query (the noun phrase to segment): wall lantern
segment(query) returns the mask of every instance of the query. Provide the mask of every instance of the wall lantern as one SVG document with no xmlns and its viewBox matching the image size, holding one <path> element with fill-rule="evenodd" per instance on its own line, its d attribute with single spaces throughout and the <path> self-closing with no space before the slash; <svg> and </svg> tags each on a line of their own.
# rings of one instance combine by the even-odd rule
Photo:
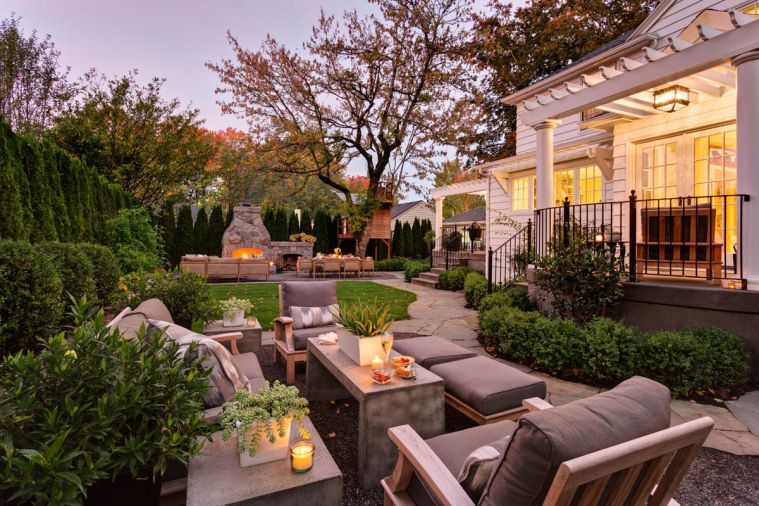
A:
<svg viewBox="0 0 759 506">
<path fill-rule="evenodd" d="M 677 85 L 673 85 L 653 92 L 653 105 L 655 109 L 665 112 L 673 112 L 681 109 L 690 104 L 689 96 L 690 90 L 685 87 Z"/>
</svg>

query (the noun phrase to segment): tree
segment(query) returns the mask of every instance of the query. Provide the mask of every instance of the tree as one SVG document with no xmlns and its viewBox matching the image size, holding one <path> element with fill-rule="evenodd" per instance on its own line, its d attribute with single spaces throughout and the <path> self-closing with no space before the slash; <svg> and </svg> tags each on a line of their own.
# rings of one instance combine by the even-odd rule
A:
<svg viewBox="0 0 759 506">
<path fill-rule="evenodd" d="M 205 168 L 217 148 L 210 132 L 201 128 L 202 122 L 197 109 L 182 109 L 178 99 L 166 100 L 160 95 L 164 80 L 155 77 L 142 87 L 137 81 L 137 72 L 133 71 L 124 76 L 108 79 L 90 70 L 83 79 L 82 91 L 74 104 L 58 122 L 52 135 L 63 148 L 97 168 L 109 181 L 117 183 L 143 203 L 154 203 L 163 200 L 166 196 L 184 191 L 191 185 L 204 185 L 208 177 Z"/>
<path fill-rule="evenodd" d="M 311 235 L 313 234 L 312 223 L 311 215 L 308 209 L 304 209 L 301 216 L 300 223 L 302 232 Z"/>
<path fill-rule="evenodd" d="M 489 12 L 476 15 L 467 54 L 479 68 L 483 77 L 473 91 L 473 101 L 481 106 L 483 117 L 464 142 L 469 144 L 470 149 L 465 150 L 473 159 L 492 160 L 515 154 L 516 140 L 516 108 L 501 102 L 502 98 L 534 83 L 563 68 L 593 50 L 638 26 L 657 2 L 656 0 L 534 0 L 521 7 L 515 9 L 512 4 L 496 0 L 491 3 Z"/>
<path fill-rule="evenodd" d="M 175 266 L 179 264 L 179 258 L 176 253 L 176 221 L 172 202 L 166 201 L 162 206 L 160 218 L 160 228 L 163 240 L 166 259 L 170 265 Z"/>
<path fill-rule="evenodd" d="M 300 233 L 300 222 L 295 212 L 289 214 L 286 238 L 285 240 L 289 240 L 289 236 L 291 235 Z"/>
<path fill-rule="evenodd" d="M 194 243 L 193 238 L 193 225 L 192 212 L 189 205 L 183 205 L 180 209 L 178 214 L 175 240 L 176 256 L 181 259 L 182 256 L 187 254 L 194 253 L 193 250 Z"/>
<path fill-rule="evenodd" d="M 436 188 L 467 181 L 478 179 L 480 177 L 475 173 L 467 172 L 458 159 L 444 161 L 440 164 L 440 168 L 435 175 L 434 180 L 434 185 Z M 476 208 L 485 206 L 485 200 L 483 196 L 479 195 L 463 194 L 465 195 L 455 195 L 446 197 L 443 202 L 443 214 L 444 218 L 450 217 L 455 215 Z"/>
<path fill-rule="evenodd" d="M 413 254 L 415 258 L 424 258 L 423 252 L 424 254 L 423 236 L 421 228 L 421 224 L 418 218 L 414 218 L 414 220 L 411 228 L 412 232 Z"/>
<path fill-rule="evenodd" d="M 327 223 L 329 242 L 329 248 L 330 252 L 337 248 L 339 243 L 338 232 L 338 228 L 340 219 L 340 215 L 336 215 L 332 217 L 327 216 L 326 223 Z"/>
<path fill-rule="evenodd" d="M 276 173 L 315 177 L 344 196 L 344 212 L 350 220 L 359 255 L 364 255 L 368 239 L 364 231 L 384 192 L 381 183 L 388 182 L 396 192 L 406 183 L 411 171 L 418 177 L 425 177 L 440 143 L 451 143 L 468 109 L 460 103 L 458 90 L 465 80 L 465 66 L 458 57 L 464 40 L 462 25 L 468 18 L 470 1 L 462 0 L 432 0 L 424 2 L 405 0 L 373 0 L 379 14 L 360 18 L 355 11 L 345 12 L 341 22 L 323 13 L 304 47 L 305 55 L 290 51 L 269 36 L 258 51 L 245 50 L 231 33 L 228 37 L 236 58 L 208 65 L 220 78 L 222 85 L 218 92 L 225 95 L 222 111 L 247 117 L 265 164 Z M 368 181 L 367 190 L 355 196 L 340 179 L 349 161 L 360 159 Z"/>
<path fill-rule="evenodd" d="M 221 256 L 222 252 L 222 245 L 223 235 L 226 229 L 221 205 L 217 205 L 213 207 L 209 220 L 207 240 L 207 251 L 209 255 L 217 256 Z"/>
<path fill-rule="evenodd" d="M 204 207 L 201 207 L 196 216 L 193 231 L 193 252 L 197 254 L 208 254 L 208 215 Z"/>
<path fill-rule="evenodd" d="M 272 235 L 272 240 L 281 241 L 287 240 L 288 230 L 288 219 L 287 214 L 284 208 L 279 207 L 275 212 L 275 216 L 274 225 L 275 223 L 274 232 Z"/>
<path fill-rule="evenodd" d="M 233 206 L 231 206 L 227 208 L 227 211 L 224 222 L 225 224 L 225 228 L 230 226 L 234 218 L 234 211 Z"/>
<path fill-rule="evenodd" d="M 60 67 L 58 60 L 60 55 L 51 39 L 50 34 L 40 39 L 35 29 L 27 36 L 20 27 L 20 19 L 14 13 L 0 22 L 0 113 L 17 133 L 31 133 L 38 137 L 46 129 L 50 126 L 56 116 L 75 93 L 76 89 L 68 80 L 69 69 Z"/>
<path fill-rule="evenodd" d="M 314 253 L 325 253 L 329 252 L 329 240 L 328 223 L 330 220 L 328 215 L 321 210 L 318 210 L 315 216 L 313 233 L 316 237 L 316 241 L 314 244 Z"/>
<path fill-rule="evenodd" d="M 391 252 L 392 256 L 397 257 L 403 257 L 405 252 L 403 232 L 403 227 L 402 223 L 398 220 L 396 220 L 394 228 L 392 235 L 391 244 Z"/>
<path fill-rule="evenodd" d="M 403 257 L 414 258 L 414 253 L 413 236 L 411 226 L 409 222 L 405 222 L 402 229 L 403 239 Z"/>
</svg>

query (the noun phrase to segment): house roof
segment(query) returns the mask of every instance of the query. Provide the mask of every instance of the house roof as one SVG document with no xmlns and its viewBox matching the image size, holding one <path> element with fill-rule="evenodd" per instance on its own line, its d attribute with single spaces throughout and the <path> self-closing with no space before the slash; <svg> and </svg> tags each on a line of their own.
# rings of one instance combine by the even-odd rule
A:
<svg viewBox="0 0 759 506">
<path fill-rule="evenodd" d="M 486 221 L 486 211 L 485 207 L 478 207 L 453 216 L 445 219 L 444 224 L 464 223 L 468 224 L 474 222 L 482 222 Z"/>
<path fill-rule="evenodd" d="M 419 204 L 423 204 L 426 203 L 422 200 L 418 200 L 410 202 L 401 203 L 391 208 L 391 219 L 395 219 Z"/>
<path fill-rule="evenodd" d="M 533 85 L 537 84 L 544 80 L 549 78 L 554 75 L 566 71 L 587 61 L 592 59 L 597 56 L 602 54 L 607 51 L 619 46 L 626 42 L 632 34 L 634 30 L 631 30 L 622 34 L 610 41 L 589 52 L 572 62 L 533 83 Z"/>
</svg>

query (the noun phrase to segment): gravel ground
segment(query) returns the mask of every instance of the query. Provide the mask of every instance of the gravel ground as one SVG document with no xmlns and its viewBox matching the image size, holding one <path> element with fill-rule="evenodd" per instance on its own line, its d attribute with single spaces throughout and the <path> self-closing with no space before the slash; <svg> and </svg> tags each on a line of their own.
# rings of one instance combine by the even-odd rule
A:
<svg viewBox="0 0 759 506">
<path fill-rule="evenodd" d="M 759 505 L 759 457 L 738 456 L 705 447 L 700 453 L 674 498 L 683 506 L 728 505 Z M 344 478 L 342 505 L 348 506 L 382 505 L 384 501 L 380 485 L 368 490 L 361 490 L 357 482 L 356 470 L 358 423 L 358 403 L 353 399 L 315 402 L 310 405 L 311 413 L 310 417 L 342 473 Z M 285 380 L 285 363 L 273 364 L 273 346 L 263 346 L 258 354 L 265 377 L 270 380 Z M 474 423 L 446 405 L 446 432 L 452 432 L 472 427 Z M 299 362 L 296 369 L 296 386 L 305 392 L 305 364 Z M 397 334 L 396 338 L 413 337 Z"/>
</svg>

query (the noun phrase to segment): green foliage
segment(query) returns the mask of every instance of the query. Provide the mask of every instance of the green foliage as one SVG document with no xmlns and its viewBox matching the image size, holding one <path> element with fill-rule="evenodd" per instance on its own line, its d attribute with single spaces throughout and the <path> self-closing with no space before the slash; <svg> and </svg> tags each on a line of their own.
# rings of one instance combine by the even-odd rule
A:
<svg viewBox="0 0 759 506">
<path fill-rule="evenodd" d="M 580 237 L 573 237 L 567 246 L 559 244 L 554 245 L 547 254 L 538 259 L 536 263 L 538 268 L 536 282 L 537 286 L 551 295 L 554 309 L 561 316 L 571 318 L 580 323 L 588 322 L 593 316 L 603 316 L 607 308 L 623 295 L 622 281 L 625 273 L 620 259 L 606 251 L 589 247 Z"/>
<path fill-rule="evenodd" d="M 396 220 L 392 236 L 391 245 L 391 253 L 393 257 L 405 257 L 405 251 L 403 231 L 403 227 L 402 223 L 398 220 Z"/>
<path fill-rule="evenodd" d="M 313 235 L 313 231 L 312 220 L 311 215 L 308 209 L 304 209 L 302 212 L 300 223 L 301 226 L 300 231 L 304 233 L 309 235 Z"/>
<path fill-rule="evenodd" d="M 495 307 L 513 307 L 525 311 L 534 311 L 536 308 L 529 298 L 526 291 L 516 286 L 509 286 L 500 291 L 489 294 L 482 298 L 478 308 L 481 313 Z"/>
<path fill-rule="evenodd" d="M 314 244 L 314 253 L 327 253 L 329 250 L 329 226 L 332 224 L 329 216 L 321 210 L 318 210 L 315 215 L 314 224 L 313 235 L 317 238 Z"/>
<path fill-rule="evenodd" d="M 289 214 L 288 222 L 287 237 L 291 235 L 300 233 L 300 223 L 297 215 L 293 212 Z"/>
<path fill-rule="evenodd" d="M 175 321 L 178 325 L 188 328 L 192 326 L 193 321 L 209 322 L 218 314 L 217 306 L 213 299 L 205 277 L 199 274 L 178 269 L 167 271 L 158 269 L 152 272 L 133 272 L 122 277 L 119 287 L 114 298 L 118 308 L 130 307 L 134 308 L 142 302 L 152 298 L 158 298 L 164 303 Z"/>
<path fill-rule="evenodd" d="M 176 220 L 174 212 L 174 207 L 172 202 L 166 201 L 161 208 L 160 219 L 160 230 L 162 237 L 162 241 L 164 245 L 165 259 L 168 265 L 175 266 L 179 264 L 180 259 L 177 255 L 176 246 Z"/>
<path fill-rule="evenodd" d="M 286 241 L 288 236 L 288 231 L 289 227 L 287 214 L 284 208 L 279 207 L 275 212 L 274 229 L 273 231 L 270 231 L 271 239 L 275 241 Z"/>
<path fill-rule="evenodd" d="M 196 216 L 193 231 L 193 253 L 200 254 L 208 254 L 208 216 L 205 208 L 201 207 Z"/>
<path fill-rule="evenodd" d="M 47 242 L 38 244 L 37 248 L 48 255 L 60 276 L 64 289 L 61 300 L 62 305 L 68 305 L 69 295 L 77 300 L 84 298 L 91 301 L 97 301 L 97 297 L 94 266 L 88 257 L 78 245 L 69 243 Z"/>
<path fill-rule="evenodd" d="M 393 321 L 389 306 L 379 303 L 377 299 L 372 302 L 358 302 L 351 304 L 340 304 L 338 313 L 336 316 L 336 322 L 347 330 L 359 337 L 371 337 L 385 334 Z"/>
<path fill-rule="evenodd" d="M 242 299 L 235 297 L 230 297 L 230 298 L 219 301 L 219 309 L 223 312 L 238 310 L 241 310 L 245 313 L 252 311 L 254 307 L 254 305 L 250 300 L 246 299 Z"/>
<path fill-rule="evenodd" d="M 194 253 L 194 231 L 191 207 L 187 204 L 180 207 L 177 220 L 175 239 L 175 254 L 178 262 L 183 255 Z"/>
<path fill-rule="evenodd" d="M 225 223 L 225 229 L 230 226 L 234 218 L 234 210 L 232 206 L 230 206 L 227 210 L 224 221 Z"/>
<path fill-rule="evenodd" d="M 21 504 L 81 504 L 87 487 L 99 480 L 126 473 L 136 477 L 148 465 L 156 476 L 165 473 L 169 460 L 185 463 L 202 448 L 202 438 L 209 431 L 201 415 L 203 395 L 207 389 L 206 374 L 201 372 L 199 363 L 185 364 L 178 354 L 179 346 L 162 336 L 126 340 L 106 326 L 102 310 L 97 313 L 83 302 L 73 309 L 77 325 L 68 340 L 62 333 L 41 342 L 41 351 L 37 354 L 29 351 L 10 356 L 0 365 L 0 431 L 3 435 L 3 465 L 0 469 L 0 488 Z"/>
<path fill-rule="evenodd" d="M 463 289 L 466 278 L 468 274 L 475 271 L 468 267 L 459 266 L 461 267 L 455 267 L 447 271 L 441 272 L 438 277 L 438 287 L 442 289 L 451 290 L 459 290 Z"/>
<path fill-rule="evenodd" d="M 224 429 L 223 439 L 228 440 L 235 431 L 239 432 L 238 451 L 241 454 L 247 450 L 250 457 L 255 456 L 258 446 L 263 438 L 275 443 L 276 437 L 283 438 L 287 429 L 284 418 L 291 418 L 295 420 L 301 437 L 307 439 L 311 437 L 303 422 L 303 417 L 309 415 L 308 400 L 299 396 L 299 392 L 296 387 L 283 385 L 276 381 L 271 385 L 267 382 L 256 392 L 238 391 L 234 402 L 227 402 L 223 405 L 221 425 Z"/>
<path fill-rule="evenodd" d="M 407 282 L 410 282 L 412 278 L 417 278 L 422 272 L 426 272 L 430 271 L 430 267 L 429 262 L 425 261 L 417 260 L 410 260 L 405 263 L 404 270 L 404 277 Z"/>
<path fill-rule="evenodd" d="M 411 226 L 409 222 L 405 222 L 402 227 L 403 243 L 403 256 L 409 258 L 414 258 L 414 247 L 413 236 Z"/>
<path fill-rule="evenodd" d="M 152 224 L 150 214 L 143 208 L 121 209 L 116 216 L 106 222 L 106 230 L 105 243 L 114 253 L 119 261 L 122 272 L 132 272 L 142 270 L 151 270 L 162 264 L 163 254 L 163 246 L 157 233 Z"/>
<path fill-rule="evenodd" d="M 408 260 L 403 258 L 393 258 L 389 259 L 375 260 L 375 271 L 403 271 Z"/>
<path fill-rule="evenodd" d="M 63 317 L 63 284 L 51 258 L 27 242 L 0 240 L 0 354 L 4 356 L 9 353 L 15 353 L 20 350 L 32 348 L 36 343 L 37 337 L 53 335 Z"/>
<path fill-rule="evenodd" d="M 624 378 L 633 376 L 638 368 L 637 348 L 639 341 L 639 331 L 622 323 L 606 318 L 597 317 L 588 322 L 584 327 L 586 346 L 583 368 L 583 375 L 588 378 L 599 381 L 610 381 L 616 378 Z"/>
<path fill-rule="evenodd" d="M 418 218 L 414 218 L 411 228 L 412 244 L 412 250 L 413 248 L 412 257 L 415 258 L 423 258 L 424 249 L 422 229 L 421 228 L 421 224 Z"/>
<path fill-rule="evenodd" d="M 226 229 L 224 222 L 222 207 L 216 204 L 213 208 L 209 218 L 207 240 L 207 254 L 214 256 L 221 256 L 222 252 L 222 245 L 223 235 Z"/>
<path fill-rule="evenodd" d="M 331 251 L 338 246 L 338 228 L 340 216 L 336 215 L 331 217 L 328 216 L 326 221 L 328 227 L 329 247 L 329 251 Z"/>
<path fill-rule="evenodd" d="M 483 297 L 487 296 L 487 281 L 484 275 L 479 272 L 469 272 L 466 276 L 463 289 L 465 298 L 468 304 L 475 308 L 478 307 Z"/>
<path fill-rule="evenodd" d="M 27 239 L 29 232 L 25 218 L 24 202 L 19 180 L 21 171 L 18 159 L 15 155 L 15 142 L 9 127 L 4 121 L 0 121 L 0 188 L 3 188 L 3 198 L 0 198 L 0 238 Z"/>
<path fill-rule="evenodd" d="M 100 304 L 108 304 L 112 295 L 118 284 L 121 273 L 119 262 L 113 252 L 108 248 L 101 245 L 89 243 L 80 243 L 76 245 L 89 259 L 92 264 L 93 268 L 96 296 Z"/>
</svg>

